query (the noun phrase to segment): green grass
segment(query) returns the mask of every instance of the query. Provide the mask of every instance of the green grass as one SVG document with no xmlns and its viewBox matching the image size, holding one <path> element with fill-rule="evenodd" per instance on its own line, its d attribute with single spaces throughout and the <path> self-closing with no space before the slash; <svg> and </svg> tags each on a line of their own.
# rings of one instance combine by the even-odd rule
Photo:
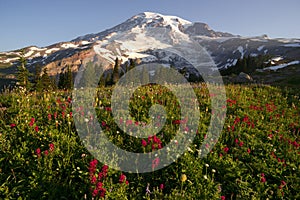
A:
<svg viewBox="0 0 300 200">
<path fill-rule="evenodd" d="M 296 75 L 298 74 L 294 75 L 290 75 L 288 78 L 278 81 L 277 81 L 272 85 L 275 85 L 282 88 L 288 87 L 291 88 L 298 90 L 298 94 L 299 94 L 300 80 L 300 75 Z"/>
<path fill-rule="evenodd" d="M 300 76 L 296 76 L 292 77 L 288 80 L 287 81 L 288 84 L 293 85 L 298 85 L 299 87 L 300 83 Z"/>
</svg>

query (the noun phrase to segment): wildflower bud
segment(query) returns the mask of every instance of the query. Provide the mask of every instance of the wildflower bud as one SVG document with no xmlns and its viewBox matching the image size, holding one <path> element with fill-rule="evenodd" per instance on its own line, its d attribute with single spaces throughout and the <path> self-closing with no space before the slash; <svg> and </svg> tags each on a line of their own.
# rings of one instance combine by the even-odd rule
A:
<svg viewBox="0 0 300 200">
<path fill-rule="evenodd" d="M 163 190 L 164 188 L 164 184 L 160 184 L 160 190 Z"/>
<path fill-rule="evenodd" d="M 122 182 L 126 181 L 126 176 L 123 174 L 121 174 L 119 178 L 119 183 L 124 183 Z"/>
<path fill-rule="evenodd" d="M 147 146 L 147 142 L 143 139 L 141 141 L 143 147 L 146 147 Z"/>
<path fill-rule="evenodd" d="M 187 180 L 187 176 L 184 174 L 182 174 L 181 177 L 181 181 L 184 182 Z"/>
<path fill-rule="evenodd" d="M 262 183 L 266 182 L 266 178 L 265 177 L 261 177 L 261 181 Z"/>
</svg>

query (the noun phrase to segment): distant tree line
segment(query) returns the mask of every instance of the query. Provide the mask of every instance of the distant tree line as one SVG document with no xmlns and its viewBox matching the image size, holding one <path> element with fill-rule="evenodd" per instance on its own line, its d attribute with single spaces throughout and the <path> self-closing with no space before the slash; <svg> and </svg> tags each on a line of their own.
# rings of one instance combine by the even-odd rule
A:
<svg viewBox="0 0 300 200">
<path fill-rule="evenodd" d="M 130 59 L 123 64 L 121 60 L 117 56 L 114 63 L 112 69 L 108 70 L 103 73 L 98 72 L 104 68 L 92 62 L 89 62 L 86 64 L 79 83 L 76 87 L 93 87 L 97 86 L 102 87 L 111 86 L 117 83 L 122 76 L 126 75 L 126 80 L 130 80 L 141 81 L 142 84 L 152 82 L 157 82 L 168 79 L 169 73 L 165 67 L 159 68 L 155 71 L 156 76 L 150 76 L 149 72 L 144 67 L 142 71 L 141 69 L 140 77 L 130 77 L 134 74 L 128 72 L 136 67 L 136 62 L 141 63 L 134 59 Z M 19 61 L 19 65 L 17 68 L 17 85 L 29 91 L 32 90 L 40 91 L 60 89 L 65 90 L 69 90 L 73 89 L 74 82 L 73 78 L 73 74 L 69 65 L 67 68 L 64 72 L 60 73 L 58 78 L 49 76 L 47 68 L 43 68 L 39 65 L 35 66 L 35 74 L 30 73 L 26 67 L 26 59 L 24 56 L 24 52 L 22 52 Z M 178 72 L 185 76 L 187 72 L 185 67 Z M 199 81 L 199 77 L 194 77 L 193 80 L 188 81 L 195 82 Z M 170 65 L 170 68 L 177 69 L 172 65 Z M 245 61 L 237 61 L 240 63 Z M 102 75 L 99 79 L 100 73 Z"/>
<path fill-rule="evenodd" d="M 73 88 L 73 76 L 70 67 L 67 68 L 66 72 L 60 74 L 58 84 L 56 82 L 56 78 L 54 77 L 49 76 L 47 68 L 43 68 L 39 65 L 35 65 L 35 72 L 34 74 L 29 72 L 29 71 L 26 67 L 27 62 L 25 57 L 24 55 L 24 51 L 21 51 L 19 60 L 19 64 L 17 67 L 16 78 L 17 80 L 16 85 L 26 90 L 27 91 L 48 91 L 58 89 L 56 88 L 68 90 Z"/>
<path fill-rule="evenodd" d="M 117 83 L 121 77 L 125 75 L 127 72 L 136 67 L 136 62 L 134 59 L 130 59 L 122 65 L 121 59 L 120 61 L 118 57 L 116 57 L 112 70 L 109 70 L 104 73 L 103 74 L 100 78 L 99 82 L 98 83 L 99 86 L 111 86 Z M 128 79 L 130 79 L 129 74 L 127 74 Z"/>
<path fill-rule="evenodd" d="M 49 76 L 47 68 L 44 68 L 42 71 L 42 68 L 39 64 L 37 67 L 36 65 L 35 71 L 34 78 L 32 82 L 32 88 L 30 89 L 34 90 L 38 91 L 38 92 L 47 90 L 47 91 L 56 89 L 57 88 L 55 79 Z"/>
<path fill-rule="evenodd" d="M 225 75 L 238 74 L 241 72 L 247 73 L 251 74 L 251 73 L 255 72 L 256 69 L 261 69 L 270 66 L 270 62 L 269 61 L 272 56 L 270 55 L 265 55 L 251 56 L 249 55 L 241 59 L 238 59 L 235 65 L 227 68 L 228 69 L 224 69 L 220 70 L 221 75 Z"/>
<path fill-rule="evenodd" d="M 61 72 L 59 76 L 58 87 L 60 89 L 69 90 L 73 89 L 73 74 L 71 70 L 70 66 L 68 66 L 66 71 L 62 73 Z"/>
</svg>

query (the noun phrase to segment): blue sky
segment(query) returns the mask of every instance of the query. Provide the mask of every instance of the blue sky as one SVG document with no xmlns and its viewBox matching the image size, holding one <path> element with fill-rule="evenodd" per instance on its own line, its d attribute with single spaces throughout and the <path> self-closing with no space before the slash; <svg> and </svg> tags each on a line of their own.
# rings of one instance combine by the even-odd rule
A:
<svg viewBox="0 0 300 200">
<path fill-rule="evenodd" d="M 224 31 L 245 36 L 254 36 L 266 34 L 273 38 L 279 37 L 300 38 L 300 11 L 300 0 L 253 0 L 249 1 L 239 0 L 104 0 L 71 0 L 0 0 L 0 51 L 6 51 L 20 48 L 31 45 L 36 45 L 40 47 L 50 45 L 57 42 L 68 41 L 82 35 L 99 32 L 114 26 L 124 21 L 134 15 L 146 11 L 157 12 L 162 14 L 175 15 L 193 22 L 198 21 L 206 23 L 213 29 L 219 31 Z"/>
</svg>

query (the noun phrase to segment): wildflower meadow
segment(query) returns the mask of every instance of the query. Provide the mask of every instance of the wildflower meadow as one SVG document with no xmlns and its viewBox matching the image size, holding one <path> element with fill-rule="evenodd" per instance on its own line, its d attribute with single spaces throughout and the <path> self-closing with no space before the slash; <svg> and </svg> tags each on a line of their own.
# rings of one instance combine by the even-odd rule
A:
<svg viewBox="0 0 300 200">
<path fill-rule="evenodd" d="M 180 106 L 177 99 L 167 88 L 156 85 L 141 86 L 132 94 L 129 105 L 133 120 L 118 117 L 118 127 L 112 114 L 111 99 L 113 87 L 102 87 L 97 90 L 93 106 L 98 116 L 89 115 L 83 107 L 72 108 L 74 101 L 71 92 L 62 90 L 31 92 L 18 89 L 3 92 L 0 97 L 0 199 L 192 199 L 300 199 L 300 150 L 299 146 L 300 120 L 300 112 L 299 91 L 290 89 L 264 85 L 226 85 L 226 118 L 221 134 L 208 154 L 202 158 L 200 148 L 206 136 L 213 111 L 210 104 L 211 97 L 219 94 L 210 94 L 205 84 L 192 84 L 192 86 L 198 100 L 198 104 L 192 99 L 182 99 L 194 110 L 199 111 L 200 119 L 195 130 L 191 128 L 191 117 L 180 119 Z M 142 173 L 127 172 L 111 168 L 108 164 L 94 157 L 78 134 L 74 120 L 83 116 L 82 123 L 88 128 L 92 127 L 90 123 L 96 119 L 109 140 L 126 151 L 144 153 L 161 150 L 169 143 L 176 145 L 179 141 L 175 139 L 176 130 L 182 125 L 185 132 L 194 134 L 195 138 L 183 154 L 175 158 L 173 163 L 157 170 L 162 158 L 158 155 L 153 157 L 151 165 L 152 172 Z M 149 122 L 148 110 L 154 103 L 165 107 L 166 115 L 165 124 L 156 123 L 159 132 L 143 139 L 131 136 L 121 130 L 132 130 L 136 127 Z"/>
</svg>

